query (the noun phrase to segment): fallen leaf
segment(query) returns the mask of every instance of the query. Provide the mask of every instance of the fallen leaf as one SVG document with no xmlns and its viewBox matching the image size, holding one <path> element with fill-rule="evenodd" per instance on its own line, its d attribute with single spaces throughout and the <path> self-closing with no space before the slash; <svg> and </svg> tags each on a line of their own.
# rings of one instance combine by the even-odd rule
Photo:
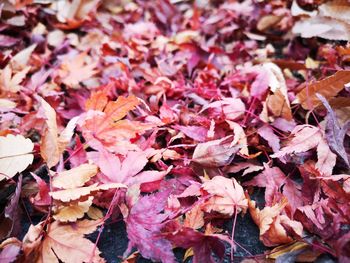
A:
<svg viewBox="0 0 350 263">
<path fill-rule="evenodd" d="M 294 136 L 287 145 L 277 152 L 270 156 L 273 158 L 284 157 L 285 155 L 296 154 L 308 151 L 312 149 L 317 147 L 318 160 L 316 166 L 319 171 L 325 175 L 331 175 L 334 167 L 336 163 L 336 157 L 334 153 L 330 151 L 328 144 L 327 145 L 319 128 L 309 125 L 300 125 L 295 127 L 291 134 Z"/>
<path fill-rule="evenodd" d="M 344 146 L 344 141 L 347 130 L 350 128 L 350 120 L 349 120 L 345 123 L 343 127 L 341 127 L 336 115 L 327 101 L 322 95 L 318 94 L 316 94 L 317 96 L 321 101 L 327 110 L 328 114 L 327 117 L 326 132 L 326 136 L 327 142 L 328 142 L 331 149 L 338 154 L 346 164 L 350 167 L 349 161 Z"/>
<path fill-rule="evenodd" d="M 18 180 L 16 189 L 13 195 L 6 206 L 4 210 L 5 211 L 0 214 L 0 226 L 1 224 L 0 237 L 2 239 L 7 238 L 11 236 L 17 236 L 20 234 L 21 230 L 21 223 L 20 225 L 21 217 L 21 206 L 20 208 L 19 203 L 22 187 L 22 176 L 20 175 Z"/>
<path fill-rule="evenodd" d="M 303 228 L 302 224 L 300 222 L 291 220 L 285 215 L 281 214 L 282 210 L 288 203 L 286 199 L 282 199 L 282 201 L 272 206 L 267 206 L 262 209 L 256 208 L 255 201 L 249 200 L 249 211 L 255 223 L 259 226 L 260 232 L 260 239 L 264 244 L 266 246 L 274 246 L 282 244 L 289 243 L 293 241 L 292 234 L 300 238 L 302 234 Z"/>
<path fill-rule="evenodd" d="M 199 229 L 204 226 L 204 213 L 201 208 L 200 206 L 194 206 L 190 211 L 186 213 L 185 219 L 183 225 L 184 227 L 188 227 L 194 229 Z"/>
<path fill-rule="evenodd" d="M 334 74 L 324 79 L 317 81 L 313 83 L 306 83 L 302 84 L 303 89 L 297 94 L 297 102 L 301 104 L 304 109 L 311 110 L 320 105 L 321 105 L 321 101 L 319 99 L 316 94 L 318 93 L 325 97 L 328 100 L 336 96 L 340 91 L 344 89 L 344 85 L 350 82 L 350 71 L 340 70 Z"/>
<path fill-rule="evenodd" d="M 5 137 L 1 136 L 0 139 L 0 181 L 5 179 L 13 178 L 16 174 L 25 170 L 33 161 L 34 157 L 32 153 L 34 145 L 30 139 L 26 138 L 21 135 L 15 135 L 9 134 Z"/>
<path fill-rule="evenodd" d="M 54 219 L 59 221 L 62 222 L 74 222 L 83 217 L 84 217 L 85 213 L 87 213 L 92 204 L 93 197 L 91 196 L 86 201 L 70 204 L 66 206 L 59 206 L 57 210 L 53 216 Z"/>
<path fill-rule="evenodd" d="M 198 144 L 195 149 L 192 157 L 192 161 L 206 167 L 217 167 L 224 166 L 230 164 L 233 159 L 236 152 L 238 152 L 239 148 L 238 146 L 231 146 L 231 141 L 233 136 L 228 136 L 222 139 L 220 139 Z"/>
<path fill-rule="evenodd" d="M 10 263 L 15 262 L 20 253 L 22 243 L 16 238 L 9 238 L 5 240 L 0 244 L 1 253 L 0 251 L 0 262 L 5 263 Z"/>
<path fill-rule="evenodd" d="M 234 178 L 230 179 L 220 176 L 215 176 L 214 178 L 202 184 L 202 189 L 211 197 L 201 207 L 207 212 L 215 211 L 223 214 L 231 216 L 237 211 L 237 213 L 241 212 L 241 211 L 245 212 L 248 207 L 248 201 L 245 196 L 243 189 Z"/>
<path fill-rule="evenodd" d="M 58 162 L 60 158 L 60 155 L 58 143 L 58 131 L 56 119 L 56 112 L 44 99 L 40 97 L 39 99 L 41 104 L 41 108 L 42 114 L 45 119 L 46 126 L 42 139 L 40 147 L 41 155 L 47 164 L 49 168 L 55 166 Z"/>
<path fill-rule="evenodd" d="M 280 140 L 278 136 L 274 133 L 272 128 L 270 126 L 266 125 L 261 127 L 257 130 L 257 131 L 260 136 L 265 140 L 266 140 L 273 151 L 274 152 L 278 152 L 280 149 Z"/>
<path fill-rule="evenodd" d="M 172 249 L 171 243 L 166 239 L 160 235 L 160 231 L 163 226 L 163 222 L 167 217 L 167 213 L 161 213 L 165 207 L 167 192 L 158 192 L 158 193 L 142 197 L 138 201 L 130 210 L 130 212 L 126 220 L 126 227 L 129 240 L 128 249 L 124 254 L 124 258 L 130 252 L 133 247 L 136 247 L 144 257 L 156 261 L 170 262 L 175 262 L 175 258 Z"/>
<path fill-rule="evenodd" d="M 86 65 L 86 59 L 87 55 L 86 53 L 82 53 L 72 58 L 68 58 L 63 61 L 61 65 L 61 70 L 59 71 L 59 75 L 62 80 L 63 83 L 72 88 L 77 88 L 80 82 L 85 80 L 91 77 L 97 73 L 97 70 L 95 70 L 97 64 L 96 62 L 90 63 Z"/>
<path fill-rule="evenodd" d="M 0 86 L 1 86 L 0 90 L 2 91 L 15 93 L 21 90 L 24 86 L 20 85 L 25 78 L 31 68 L 28 66 L 16 73 L 14 73 L 10 66 L 11 65 L 7 65 L 4 69 L 0 71 Z"/>
<path fill-rule="evenodd" d="M 33 260 L 38 263 L 51 262 L 59 263 L 59 261 L 77 263 L 87 262 L 91 260 L 96 263 L 101 262 L 106 262 L 100 256 L 100 252 L 96 247 L 94 250 L 94 243 L 84 237 L 84 235 L 93 233 L 99 225 L 100 221 L 81 220 L 75 223 L 67 224 L 63 224 L 56 221 L 49 225 L 49 226 L 44 237 L 40 236 L 40 231 L 33 231 L 30 229 L 36 227 L 32 225 L 24 239 L 24 249 L 29 248 L 36 240 L 41 240 L 41 243 L 37 244 L 40 248 L 35 251 L 31 258 Z"/>
<path fill-rule="evenodd" d="M 84 115 L 80 121 L 84 136 L 88 140 L 89 144 L 98 149 L 102 146 L 116 150 L 127 152 L 128 149 L 133 150 L 137 149 L 131 145 L 129 140 L 135 137 L 137 133 L 142 133 L 146 130 L 151 128 L 154 125 L 149 125 L 134 121 L 126 120 L 128 119 L 120 120 L 130 111 L 134 109 L 139 103 L 138 99 L 132 95 L 126 98 L 122 97 L 118 97 L 117 101 L 110 101 L 103 106 L 101 102 L 98 107 L 103 109 L 103 111 L 97 110 L 90 110 Z M 89 105 L 94 103 L 88 100 L 88 105 Z M 94 100 L 95 96 L 90 99 Z M 120 148 L 117 148 L 119 144 Z"/>
<path fill-rule="evenodd" d="M 89 181 L 92 177 L 96 175 L 98 171 L 98 167 L 96 165 L 90 164 L 83 164 L 79 166 L 66 171 L 60 172 L 54 177 L 52 181 L 52 185 L 57 188 L 70 189 L 72 189 L 83 186 L 85 183 Z"/>
<path fill-rule="evenodd" d="M 91 192 L 96 192 L 105 190 L 122 188 L 126 188 L 126 186 L 122 184 L 118 183 L 103 184 L 99 186 L 98 187 L 98 182 L 94 184 L 89 186 L 81 187 L 70 189 L 61 190 L 50 192 L 49 194 L 53 199 L 58 200 L 64 202 L 76 201 L 82 198 L 88 198 L 86 197 L 93 193 Z"/>
</svg>

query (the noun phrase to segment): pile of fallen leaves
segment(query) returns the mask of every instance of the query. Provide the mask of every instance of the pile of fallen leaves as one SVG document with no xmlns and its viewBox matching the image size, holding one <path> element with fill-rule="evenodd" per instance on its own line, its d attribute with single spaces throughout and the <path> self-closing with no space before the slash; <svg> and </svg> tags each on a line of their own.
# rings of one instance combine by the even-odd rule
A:
<svg viewBox="0 0 350 263">
<path fill-rule="evenodd" d="M 350 2 L 345 0 L 321 1 L 266 1 L 154 0 L 5 0 L 0 3 L 0 236 L 0 262 L 105 262 L 98 247 L 106 223 L 124 220 L 129 246 L 121 257 L 127 262 L 135 262 L 140 255 L 154 261 L 171 262 L 191 260 L 200 263 L 226 259 L 242 260 L 234 256 L 237 248 L 244 249 L 244 244 L 236 243 L 234 233 L 238 217 L 250 215 L 260 231 L 259 239 L 266 247 L 265 254 L 253 255 L 247 250 L 248 261 L 311 262 L 325 255 L 343 262 L 350 262 L 350 177 L 349 172 L 350 128 L 350 45 Z M 259 191 L 264 193 L 264 203 L 254 198 Z M 183 251 L 181 259 L 173 254 L 175 247 Z M 86 236 L 96 231 L 98 236 L 92 241 Z M 232 231 L 227 231 L 227 223 L 232 224 Z"/>
</svg>

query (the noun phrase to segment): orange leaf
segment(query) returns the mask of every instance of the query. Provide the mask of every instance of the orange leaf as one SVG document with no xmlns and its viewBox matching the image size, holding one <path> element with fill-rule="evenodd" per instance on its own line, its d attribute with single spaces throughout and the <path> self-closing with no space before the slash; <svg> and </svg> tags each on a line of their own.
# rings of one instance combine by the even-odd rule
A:
<svg viewBox="0 0 350 263">
<path fill-rule="evenodd" d="M 204 212 L 202 211 L 200 206 L 194 206 L 190 211 L 186 213 L 186 215 L 183 226 L 185 227 L 189 227 L 195 229 L 199 229 L 204 226 Z"/>
<path fill-rule="evenodd" d="M 46 127 L 42 139 L 40 147 L 41 155 L 47 164 L 49 168 L 54 166 L 59 162 L 60 154 L 58 144 L 58 132 L 56 120 L 56 112 L 44 99 L 40 97 L 41 109 L 46 119 Z"/>
<path fill-rule="evenodd" d="M 120 120 L 125 117 L 129 111 L 133 110 L 139 103 L 138 99 L 134 96 L 124 97 L 118 97 L 117 101 L 111 101 L 106 104 L 106 100 L 104 95 L 100 93 L 96 93 L 87 101 L 86 105 L 87 109 L 96 109 L 94 110 L 89 110 L 86 115 L 82 123 L 83 134 L 86 140 L 93 146 L 97 144 L 101 144 L 106 147 L 117 148 L 121 146 L 125 152 L 133 147 L 129 140 L 135 137 L 137 133 L 141 133 L 148 129 L 153 127 L 153 125 L 143 124 L 139 122 L 127 120 Z M 101 102 L 97 101 L 101 99 Z"/>
<path fill-rule="evenodd" d="M 292 229 L 295 235 L 301 237 L 303 228 L 301 222 L 290 220 L 286 215 L 280 214 L 284 208 L 288 203 L 287 199 L 283 198 L 280 203 L 278 203 L 271 207 L 267 206 L 262 209 L 256 208 L 255 201 L 251 201 L 250 198 L 248 203 L 249 207 L 249 211 L 255 223 L 259 226 L 260 232 L 260 239 L 264 244 L 266 246 L 275 246 L 281 244 L 289 243 L 293 241 L 293 239 L 287 231 L 285 227 L 288 227 L 288 229 Z"/>
<path fill-rule="evenodd" d="M 106 92 L 102 91 L 97 91 L 99 92 L 93 92 L 88 100 L 86 101 L 85 106 L 86 110 L 92 110 L 103 111 L 108 102 L 108 98 Z"/>
<path fill-rule="evenodd" d="M 318 106 L 322 104 L 320 100 L 317 98 L 316 93 L 319 93 L 324 96 L 328 100 L 337 95 L 344 87 L 344 85 L 350 82 L 350 71 L 346 70 L 342 70 L 335 73 L 335 74 L 324 79 L 310 84 L 303 84 L 304 89 L 297 94 L 297 99 L 304 109 L 311 110 Z"/>
<path fill-rule="evenodd" d="M 271 95 L 267 98 L 267 106 L 268 108 L 275 117 L 281 117 L 289 121 L 292 120 L 292 114 L 291 109 L 289 105 L 286 101 L 285 97 L 279 89 L 273 94 Z"/>
</svg>

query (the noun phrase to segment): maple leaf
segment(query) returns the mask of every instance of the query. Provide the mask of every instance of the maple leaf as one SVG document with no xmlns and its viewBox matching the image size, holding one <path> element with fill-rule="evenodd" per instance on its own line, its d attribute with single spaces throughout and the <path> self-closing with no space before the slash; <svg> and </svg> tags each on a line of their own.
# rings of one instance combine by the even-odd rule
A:
<svg viewBox="0 0 350 263">
<path fill-rule="evenodd" d="M 35 180 L 39 189 L 39 191 L 36 195 L 35 197 L 31 198 L 31 202 L 39 206 L 45 206 L 50 204 L 51 202 L 51 198 L 49 195 L 50 189 L 49 187 L 44 180 L 43 181 L 40 177 L 33 173 L 31 173 Z"/>
<path fill-rule="evenodd" d="M 56 263 L 61 261 L 65 262 L 80 263 L 92 261 L 93 262 L 106 262 L 99 256 L 100 252 L 95 246 L 94 243 L 84 237 L 84 235 L 93 233 L 100 224 L 101 221 L 82 220 L 75 223 L 67 224 L 63 224 L 56 221 L 49 225 L 45 236 L 41 236 L 41 224 L 35 226 L 31 225 L 25 237 L 24 236 L 23 247 L 25 253 L 30 255 L 31 259 L 27 257 L 27 260 L 32 260 L 39 263 L 51 262 Z"/>
<path fill-rule="evenodd" d="M 199 205 L 198 206 L 194 206 L 190 211 L 186 213 L 186 215 L 183 226 L 186 227 L 188 227 L 194 229 L 199 229 L 204 226 L 204 213 Z"/>
<path fill-rule="evenodd" d="M 313 109 L 321 104 L 321 102 L 316 94 L 318 93 L 325 97 L 326 99 L 330 99 L 336 96 L 340 91 L 344 89 L 344 85 L 350 82 L 350 71 L 342 70 L 326 78 L 313 83 L 307 84 L 302 84 L 304 88 L 297 94 L 297 98 L 296 102 L 300 103 L 304 109 L 312 110 Z"/>
<path fill-rule="evenodd" d="M 141 133 L 154 126 L 152 125 L 142 124 L 136 121 L 130 121 L 126 119 L 122 120 L 128 112 L 134 109 L 139 103 L 138 99 L 134 96 L 130 95 L 129 97 L 125 98 L 121 96 L 118 97 L 117 101 L 109 101 L 105 99 L 106 95 L 103 95 L 99 94 L 93 94 L 91 98 L 87 102 L 87 108 L 89 111 L 81 116 L 80 123 L 84 137 L 92 147 L 99 149 L 103 146 L 113 150 L 117 150 L 125 152 L 130 148 L 134 150 L 136 146 L 130 143 L 130 139 L 135 137 L 137 133 Z"/>
<path fill-rule="evenodd" d="M 282 210 L 288 203 L 286 199 L 282 199 L 280 202 L 272 206 L 267 206 L 261 210 L 255 206 L 255 201 L 249 200 L 249 211 L 255 223 L 259 226 L 260 232 L 260 239 L 264 244 L 266 246 L 274 246 L 282 244 L 289 243 L 293 241 L 292 234 L 300 238 L 302 235 L 303 228 L 300 222 L 291 220 L 285 215 L 281 214 Z M 287 233 L 287 229 L 289 230 Z"/>
<path fill-rule="evenodd" d="M 136 204 L 131 208 L 128 216 L 126 219 L 127 230 L 129 241 L 128 248 L 124 255 L 125 256 L 129 253 L 134 246 L 139 250 L 143 257 L 145 257 L 155 261 L 160 261 L 167 263 L 175 262 L 175 258 L 172 249 L 171 243 L 166 239 L 160 235 L 160 231 L 163 226 L 163 222 L 167 219 L 168 215 L 166 213 L 162 213 L 166 203 L 168 192 L 161 192 L 140 198 Z"/>
<path fill-rule="evenodd" d="M 206 194 L 212 197 L 201 206 L 207 212 L 215 211 L 227 215 L 232 216 L 235 212 L 236 209 L 238 213 L 242 211 L 245 212 L 248 206 L 248 201 L 245 196 L 243 189 L 234 178 L 230 179 L 220 176 L 216 176 L 203 184 L 202 187 Z"/>
<path fill-rule="evenodd" d="M 216 262 L 212 254 L 213 252 L 218 259 L 223 260 L 225 252 L 225 242 L 232 244 L 232 243 L 226 236 L 218 234 L 208 233 L 203 233 L 195 230 L 189 227 L 181 226 L 175 221 L 171 221 L 165 225 L 162 231 L 164 236 L 169 240 L 177 247 L 181 247 L 187 249 L 192 248 L 194 257 L 193 258 L 193 263 L 212 263 Z"/>
<path fill-rule="evenodd" d="M 71 189 L 76 188 L 82 186 L 87 182 L 94 176 L 96 175 L 98 171 L 98 167 L 96 165 L 90 164 L 82 164 L 79 166 L 66 171 L 60 172 L 53 178 L 52 182 L 52 186 L 58 188 Z"/>
<path fill-rule="evenodd" d="M 33 161 L 34 157 L 32 153 L 34 145 L 30 139 L 25 138 L 21 135 L 15 135 L 9 134 L 5 137 L 1 136 L 0 139 L 0 181 L 6 178 L 8 179 L 13 177 L 17 174 L 25 170 Z"/>
<path fill-rule="evenodd" d="M 58 206 L 53 217 L 55 219 L 61 222 L 74 222 L 78 219 L 82 218 L 89 210 L 92 204 L 93 197 L 91 195 L 86 201 L 73 203 L 65 206 Z"/>
<path fill-rule="evenodd" d="M 265 126 L 260 127 L 257 131 L 260 136 L 267 141 L 270 147 L 272 148 L 273 152 L 278 152 L 280 149 L 280 140 L 277 135 L 274 134 L 273 129 L 269 126 L 265 125 Z"/>
<path fill-rule="evenodd" d="M 338 154 L 346 164 L 350 167 L 349 158 L 348 160 L 347 154 L 344 147 L 344 139 L 347 131 L 350 127 L 350 120 L 345 123 L 343 127 L 341 127 L 337 118 L 334 112 L 329 104 L 325 98 L 320 94 L 316 94 L 327 110 L 328 114 L 327 116 L 326 131 L 326 136 L 327 142 L 328 142 L 331 149 Z"/>
<path fill-rule="evenodd" d="M 309 125 L 299 125 L 294 128 L 291 134 L 294 136 L 290 142 L 284 147 L 280 151 L 270 156 L 273 158 L 282 157 L 288 154 L 295 154 L 305 152 L 317 147 L 318 161 L 316 164 L 317 169 L 326 175 L 331 175 L 334 167 L 336 163 L 336 157 L 334 153 L 330 151 L 329 146 L 324 142 L 323 134 L 319 128 Z"/>
<path fill-rule="evenodd" d="M 85 65 L 87 55 L 86 53 L 82 53 L 72 58 L 67 58 L 62 62 L 61 67 L 61 68 L 58 73 L 63 83 L 70 87 L 75 88 L 79 85 L 80 82 L 88 79 L 97 73 L 97 70 L 95 70 L 97 64 L 96 62 Z"/>
<path fill-rule="evenodd" d="M 29 66 L 14 74 L 9 64 L 1 71 L 0 80 L 0 86 L 2 91 L 15 93 L 19 91 L 24 87 L 19 84 L 23 81 L 30 69 L 30 67 Z"/>
<path fill-rule="evenodd" d="M 58 145 L 58 139 L 57 135 L 58 131 L 56 120 L 56 112 L 44 99 L 40 97 L 41 108 L 42 112 L 45 118 L 46 126 L 44 133 L 42 137 L 40 148 L 41 152 L 41 155 L 47 164 L 49 168 L 53 167 L 58 163 L 60 156 Z"/>
<path fill-rule="evenodd" d="M 274 167 L 270 168 L 265 162 L 264 165 L 264 171 L 256 176 L 250 181 L 244 183 L 244 185 L 251 186 L 265 187 L 265 201 L 267 206 L 272 206 L 283 199 L 283 195 L 287 198 L 292 209 L 292 215 L 295 211 L 302 203 L 301 195 L 300 186 L 294 182 L 283 173 L 278 167 Z"/>
<path fill-rule="evenodd" d="M 203 112 L 209 109 L 210 111 L 210 109 L 214 111 L 213 113 L 214 115 L 218 115 L 220 116 L 222 112 L 228 120 L 235 120 L 241 117 L 245 112 L 245 105 L 240 98 L 225 98 L 222 100 L 213 102 L 203 107 L 201 111 L 199 112 Z"/>
<path fill-rule="evenodd" d="M 37 44 L 33 44 L 26 48 L 25 48 L 17 53 L 11 60 L 10 63 L 10 67 L 13 69 L 11 70 L 20 71 L 24 69 L 28 66 L 28 63 L 33 52 L 37 46 Z"/>
<path fill-rule="evenodd" d="M 192 157 L 192 161 L 201 165 L 208 167 L 217 167 L 224 166 L 230 164 L 234 157 L 234 154 L 239 150 L 239 146 L 232 146 L 231 143 L 232 136 L 228 136 L 222 139 L 220 139 L 198 144 L 195 149 Z"/>
<path fill-rule="evenodd" d="M 107 178 L 106 182 L 122 183 L 128 186 L 137 185 L 158 181 L 160 180 L 170 172 L 171 168 L 170 166 L 166 171 L 142 171 L 148 162 L 148 160 L 145 152 L 139 151 L 140 152 L 129 151 L 126 156 L 122 162 L 120 160 L 117 156 L 102 149 L 100 152 L 90 152 L 88 155 L 99 167 L 101 171 Z"/>
<path fill-rule="evenodd" d="M 49 168 L 55 166 L 58 162 L 63 151 L 70 141 L 74 133 L 75 128 L 79 117 L 72 118 L 68 123 L 66 128 L 61 132 L 60 137 L 58 134 L 58 129 L 56 119 L 56 112 L 43 98 L 39 97 L 41 107 L 37 115 L 44 117 L 46 125 L 44 133 L 42 137 L 40 148 L 41 152 L 41 155 L 46 162 Z"/>
<path fill-rule="evenodd" d="M 237 144 L 241 146 L 241 148 L 239 152 L 244 155 L 249 156 L 249 152 L 248 147 L 247 137 L 242 126 L 237 123 L 232 121 L 226 120 L 230 127 L 233 131 L 234 133 L 234 137 L 232 143 L 231 141 L 231 146 L 237 145 Z"/>
<path fill-rule="evenodd" d="M 122 184 L 118 183 L 114 183 L 98 185 L 98 183 L 89 186 L 74 188 L 70 188 L 62 190 L 53 191 L 49 193 L 52 198 L 56 200 L 59 200 L 63 202 L 67 202 L 79 200 L 86 197 L 94 192 L 104 191 L 106 190 L 113 189 L 126 188 L 126 186 Z"/>
</svg>

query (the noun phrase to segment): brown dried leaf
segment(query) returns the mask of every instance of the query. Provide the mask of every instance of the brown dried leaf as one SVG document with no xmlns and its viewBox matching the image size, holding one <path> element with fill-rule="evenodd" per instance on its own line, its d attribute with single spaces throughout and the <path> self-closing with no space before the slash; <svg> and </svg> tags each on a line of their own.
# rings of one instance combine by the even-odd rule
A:
<svg viewBox="0 0 350 263">
<path fill-rule="evenodd" d="M 344 87 L 344 85 L 350 82 L 350 71 L 346 70 L 341 70 L 330 76 L 324 79 L 315 82 L 310 84 L 303 84 L 304 89 L 297 94 L 297 102 L 301 104 L 304 109 L 311 110 L 318 106 L 322 104 L 320 100 L 317 98 L 316 93 L 320 93 L 322 95 L 328 100 L 336 96 Z"/>
<path fill-rule="evenodd" d="M 49 168 L 53 167 L 58 163 L 60 158 L 60 154 L 58 144 L 58 132 L 56 118 L 56 112 L 44 99 L 40 97 L 39 99 L 41 104 L 41 108 L 42 112 L 46 119 L 46 127 L 42 139 L 40 147 L 41 155 L 47 164 Z"/>
</svg>

